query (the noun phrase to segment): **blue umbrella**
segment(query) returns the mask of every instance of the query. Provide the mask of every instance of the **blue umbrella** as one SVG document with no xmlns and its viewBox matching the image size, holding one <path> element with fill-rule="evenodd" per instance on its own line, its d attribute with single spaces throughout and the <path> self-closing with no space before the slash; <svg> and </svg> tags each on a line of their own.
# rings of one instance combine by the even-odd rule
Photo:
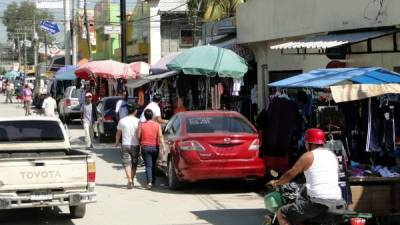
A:
<svg viewBox="0 0 400 225">
<path fill-rule="evenodd" d="M 63 67 L 58 70 L 55 75 L 55 79 L 58 80 L 75 80 L 76 78 L 75 71 L 77 68 L 77 67 L 72 65 L 68 65 L 68 66 Z"/>
<path fill-rule="evenodd" d="M 61 68 L 57 70 L 56 75 L 57 73 L 61 73 L 71 70 L 75 70 L 77 67 L 73 65 L 65 65 L 67 66 L 61 67 Z"/>
</svg>

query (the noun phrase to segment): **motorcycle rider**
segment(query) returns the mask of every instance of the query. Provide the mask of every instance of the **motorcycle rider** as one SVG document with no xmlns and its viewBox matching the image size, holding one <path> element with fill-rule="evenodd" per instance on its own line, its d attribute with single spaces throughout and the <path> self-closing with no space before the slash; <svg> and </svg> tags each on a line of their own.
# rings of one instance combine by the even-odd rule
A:
<svg viewBox="0 0 400 225">
<path fill-rule="evenodd" d="M 284 206 L 280 208 L 277 214 L 277 218 L 280 225 L 291 225 L 300 224 L 310 220 L 326 212 L 332 206 L 343 204 L 341 192 L 339 185 L 339 166 L 335 154 L 323 146 L 325 143 L 325 135 L 324 131 L 314 128 L 306 130 L 304 138 L 307 152 L 302 155 L 291 169 L 284 174 L 277 180 L 271 180 L 268 184 L 274 187 L 288 183 L 299 174 L 304 172 L 306 180 L 307 195 L 299 196 L 295 202 Z"/>
</svg>

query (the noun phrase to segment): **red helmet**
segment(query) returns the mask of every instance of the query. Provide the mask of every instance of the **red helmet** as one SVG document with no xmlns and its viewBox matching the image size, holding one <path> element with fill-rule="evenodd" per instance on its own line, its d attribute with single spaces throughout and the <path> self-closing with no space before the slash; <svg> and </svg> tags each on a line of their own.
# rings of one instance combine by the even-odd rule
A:
<svg viewBox="0 0 400 225">
<path fill-rule="evenodd" d="M 310 128 L 305 132 L 304 139 L 305 142 L 315 144 L 321 145 L 325 143 L 325 134 L 323 130 L 315 128 Z"/>
</svg>

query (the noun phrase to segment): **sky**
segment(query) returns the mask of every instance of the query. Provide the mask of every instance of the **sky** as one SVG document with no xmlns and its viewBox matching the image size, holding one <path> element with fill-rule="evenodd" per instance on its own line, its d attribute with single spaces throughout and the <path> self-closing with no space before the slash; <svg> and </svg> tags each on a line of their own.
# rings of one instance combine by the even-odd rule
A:
<svg viewBox="0 0 400 225">
<path fill-rule="evenodd" d="M 3 16 L 3 13 L 7 6 L 13 2 L 13 1 L 19 3 L 24 1 L 26 0 L 0 0 L 0 16 Z M 56 20 L 64 20 L 64 10 L 62 9 L 49 9 L 50 12 L 54 15 Z M 0 19 L 0 43 L 6 43 L 7 39 L 7 35 L 6 28 L 2 23 Z M 55 35 L 57 41 L 62 43 L 64 39 L 63 26 L 62 22 L 58 22 L 59 27 L 61 31 L 61 32 Z M 137 3 L 141 1 L 142 0 L 126 0 L 127 7 L 127 11 L 132 10 Z M 94 8 L 95 4 L 102 0 L 87 0 L 88 8 L 89 10 Z M 114 2 L 119 3 L 119 0 L 110 0 L 110 2 Z M 74 1 L 77 4 L 79 0 L 69 0 L 70 2 Z M 35 2 L 35 0 L 29 0 L 27 1 Z M 40 21 L 37 22 L 40 23 Z"/>
</svg>

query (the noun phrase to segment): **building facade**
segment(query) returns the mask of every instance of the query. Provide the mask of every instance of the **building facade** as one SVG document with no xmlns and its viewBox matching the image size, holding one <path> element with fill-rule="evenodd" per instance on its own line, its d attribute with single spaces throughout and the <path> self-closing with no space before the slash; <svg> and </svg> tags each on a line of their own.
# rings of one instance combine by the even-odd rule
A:
<svg viewBox="0 0 400 225">
<path fill-rule="evenodd" d="M 271 82 L 314 69 L 335 66 L 355 67 L 378 66 L 393 70 L 398 70 L 400 65 L 400 54 L 398 46 L 400 39 L 398 28 L 400 28 L 400 15 L 396 9 L 400 8 L 400 1 L 389 0 L 385 1 L 377 1 L 355 0 L 351 1 L 341 0 L 334 1 L 326 0 L 293 0 L 289 1 L 269 0 L 253 0 L 238 6 L 237 19 L 237 34 L 239 43 L 249 47 L 253 50 L 257 62 L 258 96 L 259 110 L 264 106 L 265 99 L 268 94 L 267 84 Z"/>
<path fill-rule="evenodd" d="M 95 36 L 96 49 L 96 53 L 92 55 L 94 60 L 105 60 L 107 59 L 120 60 L 120 33 L 106 33 L 106 26 L 113 26 L 120 27 L 120 12 L 119 1 L 107 0 L 102 0 L 95 5 L 94 12 L 94 16 L 96 23 L 94 24 L 96 37 Z"/>
<path fill-rule="evenodd" d="M 187 0 L 161 0 L 159 1 L 138 1 L 132 10 L 132 14 L 128 20 L 127 37 L 127 47 L 128 61 L 145 61 L 151 64 L 153 64 L 160 60 L 162 56 L 169 52 L 181 51 L 183 49 L 193 47 L 196 41 L 200 39 L 200 37 L 196 37 L 193 26 L 190 24 L 190 20 L 187 16 L 186 12 L 187 8 Z"/>
</svg>

